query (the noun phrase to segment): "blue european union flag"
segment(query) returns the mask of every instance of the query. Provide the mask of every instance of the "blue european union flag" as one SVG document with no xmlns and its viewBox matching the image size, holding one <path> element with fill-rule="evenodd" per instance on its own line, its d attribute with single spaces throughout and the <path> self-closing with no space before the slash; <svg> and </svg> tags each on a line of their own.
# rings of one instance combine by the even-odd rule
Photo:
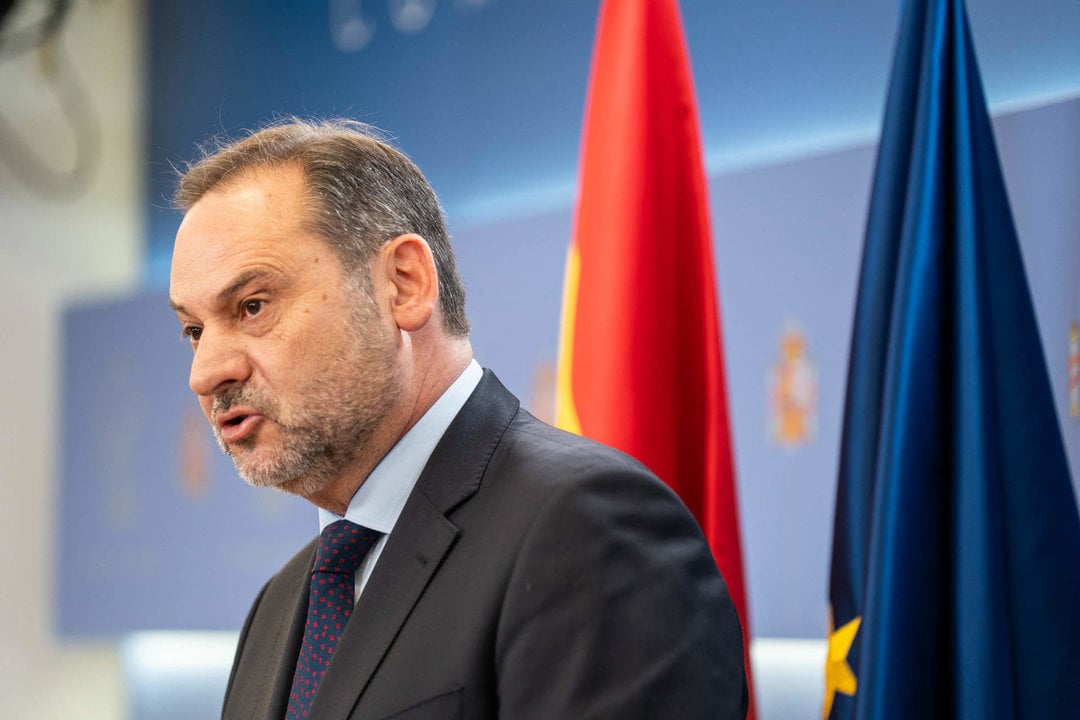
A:
<svg viewBox="0 0 1080 720">
<path fill-rule="evenodd" d="M 832 556 L 831 613 L 825 716 L 835 718 L 1039 718 L 1080 717 L 1080 523 L 1032 306 L 962 0 L 910 0 L 904 4 L 867 226 L 849 370 Z"/>
</svg>

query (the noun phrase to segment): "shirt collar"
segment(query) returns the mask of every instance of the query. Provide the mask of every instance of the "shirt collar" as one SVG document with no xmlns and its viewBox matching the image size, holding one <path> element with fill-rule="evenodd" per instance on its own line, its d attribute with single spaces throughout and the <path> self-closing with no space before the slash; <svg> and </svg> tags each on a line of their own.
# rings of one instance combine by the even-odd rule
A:
<svg viewBox="0 0 1080 720">
<path fill-rule="evenodd" d="M 476 361 L 472 360 L 465 370 L 421 418 L 388 452 L 361 485 L 348 506 L 344 519 L 387 534 L 392 530 L 411 492 L 436 445 L 481 380 L 482 370 Z M 319 514 L 320 530 L 343 517 L 320 507 Z"/>
</svg>

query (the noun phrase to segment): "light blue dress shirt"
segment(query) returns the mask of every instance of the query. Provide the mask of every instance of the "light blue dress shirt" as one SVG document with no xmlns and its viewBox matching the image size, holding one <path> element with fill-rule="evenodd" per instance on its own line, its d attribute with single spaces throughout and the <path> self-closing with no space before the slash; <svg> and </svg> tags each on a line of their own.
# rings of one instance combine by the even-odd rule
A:
<svg viewBox="0 0 1080 720">
<path fill-rule="evenodd" d="M 480 381 L 483 371 L 473 359 L 465 370 L 420 419 L 383 458 L 361 485 L 348 506 L 344 519 L 381 532 L 382 536 L 369 552 L 355 574 L 355 597 L 359 598 L 410 494 L 436 445 Z M 330 524 L 343 518 L 334 512 L 319 508 L 320 531 Z"/>
</svg>

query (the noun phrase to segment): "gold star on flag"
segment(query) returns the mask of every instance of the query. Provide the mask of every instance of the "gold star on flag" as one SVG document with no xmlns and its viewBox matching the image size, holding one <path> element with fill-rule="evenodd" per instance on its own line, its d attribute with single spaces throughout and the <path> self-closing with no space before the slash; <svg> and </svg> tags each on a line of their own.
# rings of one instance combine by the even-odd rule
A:
<svg viewBox="0 0 1080 720">
<path fill-rule="evenodd" d="M 823 714 L 823 719 L 827 719 L 831 711 L 836 692 L 839 692 L 850 696 L 856 693 L 857 679 L 847 661 L 847 657 L 861 622 L 861 617 L 857 617 L 834 631 L 834 623 L 830 607 L 828 650 L 825 672 L 825 696 Z"/>
</svg>

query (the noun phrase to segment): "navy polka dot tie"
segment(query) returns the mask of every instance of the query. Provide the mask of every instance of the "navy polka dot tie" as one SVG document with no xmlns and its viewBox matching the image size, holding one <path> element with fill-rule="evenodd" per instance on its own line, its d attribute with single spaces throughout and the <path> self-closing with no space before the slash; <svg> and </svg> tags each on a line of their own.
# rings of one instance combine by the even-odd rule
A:
<svg viewBox="0 0 1080 720">
<path fill-rule="evenodd" d="M 352 611 L 354 602 L 354 573 L 381 533 L 345 520 L 339 520 L 327 526 L 321 533 L 312 575 L 304 637 L 297 661 L 285 720 L 299 720 L 307 717 L 310 706 L 330 661 L 339 637 Z"/>
</svg>

